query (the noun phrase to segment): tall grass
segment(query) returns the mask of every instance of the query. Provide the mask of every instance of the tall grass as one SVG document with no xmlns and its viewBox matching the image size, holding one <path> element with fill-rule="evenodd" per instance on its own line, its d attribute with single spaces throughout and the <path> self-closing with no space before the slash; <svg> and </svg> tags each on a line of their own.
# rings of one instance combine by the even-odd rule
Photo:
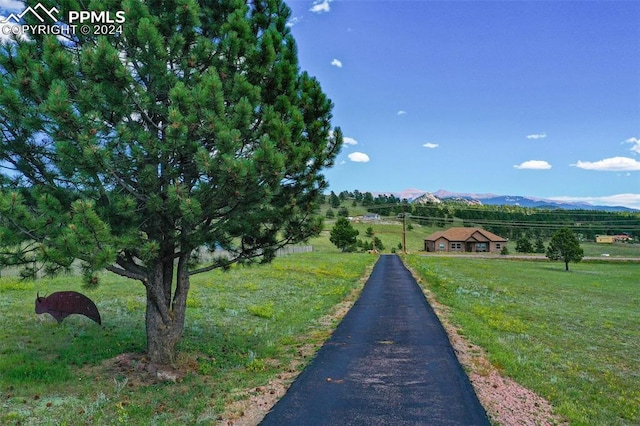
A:
<svg viewBox="0 0 640 426">
<path fill-rule="evenodd" d="M 212 424 L 238 390 L 262 385 L 288 366 L 300 347 L 310 342 L 319 343 L 328 336 L 332 325 L 320 325 L 317 321 L 361 284 L 360 279 L 376 258 L 369 255 L 335 255 L 310 253 L 278 258 L 270 265 L 232 268 L 229 272 L 216 271 L 192 277 L 184 336 L 179 347 L 181 367 L 188 366 L 190 372 L 182 382 L 170 385 L 137 383 L 118 371 L 101 367 L 102 363 L 126 352 L 142 353 L 145 349 L 144 315 L 145 297 L 142 284 L 106 274 L 97 290 L 82 290 L 80 280 L 70 276 L 24 283 L 10 278 L 0 278 L 0 388 L 0 424 Z M 48 315 L 35 315 L 34 308 L 35 292 L 48 293 L 61 290 L 80 290 L 95 301 L 103 319 L 102 328 L 83 316 L 71 315 L 59 325 Z"/>
<path fill-rule="evenodd" d="M 640 343 L 640 285 L 637 264 L 575 264 L 568 273 L 558 264 L 492 259 L 444 258 L 409 256 L 405 260 L 424 280 L 439 302 L 449 307 L 451 319 L 471 341 L 485 348 L 491 362 L 507 375 L 550 400 L 559 413 L 578 425 L 631 425 L 640 423 L 640 365 L 638 355 Z"/>
</svg>

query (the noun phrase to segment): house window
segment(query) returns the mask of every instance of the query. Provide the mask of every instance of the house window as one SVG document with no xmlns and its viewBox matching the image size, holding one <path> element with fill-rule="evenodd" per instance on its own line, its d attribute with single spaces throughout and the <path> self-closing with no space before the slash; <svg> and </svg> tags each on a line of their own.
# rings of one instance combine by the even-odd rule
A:
<svg viewBox="0 0 640 426">
<path fill-rule="evenodd" d="M 440 244 L 439 242 L 439 248 L 440 250 L 444 250 L 445 248 L 445 243 L 441 242 Z"/>
<path fill-rule="evenodd" d="M 461 243 L 451 243 L 451 250 L 460 250 L 462 246 Z"/>
<path fill-rule="evenodd" d="M 500 250 L 501 248 L 501 243 L 496 243 L 496 249 Z"/>
<path fill-rule="evenodd" d="M 476 251 L 479 252 L 486 252 L 487 250 L 487 243 L 477 243 L 476 246 Z"/>
</svg>

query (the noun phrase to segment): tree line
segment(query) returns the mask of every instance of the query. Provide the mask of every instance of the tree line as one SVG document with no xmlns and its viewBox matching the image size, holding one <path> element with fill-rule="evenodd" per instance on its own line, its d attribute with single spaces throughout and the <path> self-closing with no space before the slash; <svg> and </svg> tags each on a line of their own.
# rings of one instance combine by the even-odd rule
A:
<svg viewBox="0 0 640 426">
<path fill-rule="evenodd" d="M 412 222 L 427 226 L 442 227 L 454 225 L 471 227 L 477 226 L 511 240 L 529 238 L 533 240 L 548 239 L 559 229 L 569 228 L 582 240 L 594 240 L 597 235 L 613 235 L 624 234 L 630 236 L 635 242 L 640 241 L 640 212 L 619 212 L 579 209 L 575 210 L 536 208 L 508 205 L 471 205 L 460 200 L 444 201 L 440 203 L 415 204 L 390 194 L 381 194 L 374 197 L 371 192 L 352 191 L 343 191 L 338 194 L 331 192 L 325 199 L 331 206 L 337 208 L 349 201 L 365 207 L 367 211 L 389 217 L 406 214 Z"/>
</svg>

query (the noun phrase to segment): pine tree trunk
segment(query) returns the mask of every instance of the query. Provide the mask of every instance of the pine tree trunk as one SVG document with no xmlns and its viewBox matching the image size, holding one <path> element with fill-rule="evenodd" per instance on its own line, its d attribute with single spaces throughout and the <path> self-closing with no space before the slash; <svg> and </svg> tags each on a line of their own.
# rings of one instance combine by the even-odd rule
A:
<svg viewBox="0 0 640 426">
<path fill-rule="evenodd" d="M 186 257 L 180 259 L 178 263 L 178 270 L 175 294 L 172 298 L 173 262 L 169 265 L 165 264 L 159 264 L 154 268 L 154 272 L 147 285 L 147 308 L 146 315 L 147 355 L 152 363 L 166 365 L 173 365 L 176 360 L 176 346 L 183 334 L 186 309 L 186 302 L 189 285 Z"/>
<path fill-rule="evenodd" d="M 176 357 L 176 345 L 183 330 L 176 330 L 176 320 L 164 321 L 158 307 L 148 299 L 147 303 L 146 322 L 147 344 L 147 355 L 151 362 L 164 365 L 171 365 L 175 363 Z"/>
</svg>

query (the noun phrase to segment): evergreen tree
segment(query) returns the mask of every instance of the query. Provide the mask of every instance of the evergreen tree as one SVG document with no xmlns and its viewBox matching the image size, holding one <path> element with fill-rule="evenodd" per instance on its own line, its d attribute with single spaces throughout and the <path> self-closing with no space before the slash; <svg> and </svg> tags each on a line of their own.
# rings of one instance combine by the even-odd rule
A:
<svg viewBox="0 0 640 426">
<path fill-rule="evenodd" d="M 338 219 L 330 232 L 330 241 L 338 248 L 345 252 L 350 250 L 356 243 L 357 236 L 359 235 L 359 231 L 354 228 L 353 227 L 348 219 L 343 217 Z"/>
<path fill-rule="evenodd" d="M 516 244 L 516 249 L 515 247 L 516 252 L 525 253 L 532 253 L 533 251 L 533 247 L 529 240 L 526 236 L 521 236 L 518 240 Z"/>
<path fill-rule="evenodd" d="M 271 261 L 279 247 L 304 240 L 322 231 L 321 219 L 312 215 L 326 183 L 321 170 L 332 165 L 343 141 L 340 129 L 331 130 L 332 105 L 315 79 L 299 69 L 295 42 L 287 25 L 291 10 L 280 0 L 220 0 L 215 2 L 127 0 L 123 33 L 106 36 L 78 35 L 63 38 L 41 35 L 0 45 L 0 164 L 5 174 L 0 176 L 0 265 L 31 265 L 53 272 L 70 267 L 76 258 L 81 261 L 86 283 L 97 284 L 97 271 L 104 269 L 141 282 L 146 290 L 147 356 L 154 362 L 168 364 L 175 361 L 175 348 L 183 333 L 190 276 L 237 262 Z M 194 269 L 190 259 L 201 247 L 224 248 L 231 255 Z M 124 2 L 103 0 L 99 10 L 120 10 Z M 46 3 L 64 10 L 62 4 Z"/>
<path fill-rule="evenodd" d="M 365 241 L 360 239 L 357 239 L 356 246 L 357 248 L 362 250 L 363 251 L 373 250 L 373 242 L 369 241 Z"/>
<path fill-rule="evenodd" d="M 379 251 L 383 251 L 385 248 L 385 247 L 383 243 L 379 237 L 374 237 L 372 242 L 375 249 Z"/>
<path fill-rule="evenodd" d="M 369 206 L 374 204 L 374 200 L 373 195 L 369 192 L 365 192 L 362 199 L 362 205 L 365 206 Z"/>
<path fill-rule="evenodd" d="M 341 203 L 339 197 L 332 191 L 331 191 L 329 199 L 329 202 L 332 208 L 339 208 Z"/>
<path fill-rule="evenodd" d="M 538 237 L 536 240 L 535 246 L 534 251 L 535 249 L 535 253 L 545 253 L 546 251 L 546 249 L 543 241 L 541 237 Z"/>
<path fill-rule="evenodd" d="M 551 241 L 547 249 L 546 256 L 551 260 L 562 260 L 565 264 L 565 270 L 569 272 L 569 262 L 579 262 L 583 257 L 584 253 L 576 236 L 569 228 L 563 228 L 553 234 Z"/>
</svg>

